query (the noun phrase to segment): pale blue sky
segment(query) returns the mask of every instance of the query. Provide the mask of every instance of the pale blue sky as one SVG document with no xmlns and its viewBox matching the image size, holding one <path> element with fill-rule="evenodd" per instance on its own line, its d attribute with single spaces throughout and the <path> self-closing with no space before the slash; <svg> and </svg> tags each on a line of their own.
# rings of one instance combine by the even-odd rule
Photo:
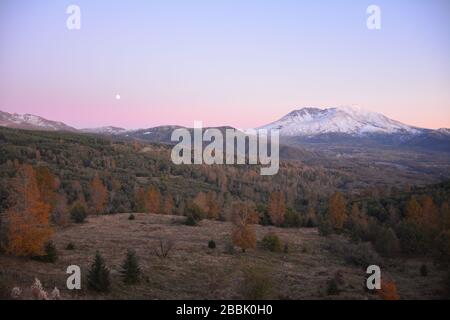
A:
<svg viewBox="0 0 450 320">
<path fill-rule="evenodd" d="M 51 0 L 0 0 L 0 110 L 24 113 L 34 113 L 79 127 L 114 125 L 132 128 L 168 124 L 192 125 L 194 120 L 201 120 L 207 125 L 227 124 L 239 127 L 254 127 L 275 120 L 295 108 L 310 105 L 318 106 L 357 105 L 379 112 L 406 123 L 424 127 L 450 127 L 450 0 L 410 0 L 380 1 L 346 0 L 291 1 L 237 0 L 157 0 L 128 1 L 84 0 L 61 1 Z M 71 3 L 81 7 L 82 29 L 70 32 L 66 27 L 66 8 Z M 382 30 L 376 31 L 366 29 L 366 9 L 371 3 L 381 7 Z M 121 95 L 120 102 L 115 99 L 116 93 Z"/>
</svg>

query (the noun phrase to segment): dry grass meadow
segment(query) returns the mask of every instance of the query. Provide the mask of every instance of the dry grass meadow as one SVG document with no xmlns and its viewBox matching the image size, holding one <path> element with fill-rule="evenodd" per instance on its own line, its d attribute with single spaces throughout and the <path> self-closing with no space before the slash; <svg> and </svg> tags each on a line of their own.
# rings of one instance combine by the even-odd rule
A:
<svg viewBox="0 0 450 320">
<path fill-rule="evenodd" d="M 347 242 L 341 237 L 320 237 L 316 229 L 282 229 L 273 227 L 255 226 L 259 242 L 269 232 L 275 232 L 288 247 L 288 251 L 276 253 L 265 250 L 260 246 L 244 253 L 236 248 L 234 252 L 229 251 L 231 223 L 205 220 L 195 227 L 184 226 L 184 217 L 147 214 L 135 214 L 136 220 L 128 220 L 129 214 L 116 214 L 88 218 L 86 223 L 57 230 L 54 239 L 59 255 L 57 263 L 46 263 L 20 258 L 0 256 L 0 273 L 4 287 L 10 289 L 15 286 L 23 288 L 31 285 L 35 277 L 39 278 L 46 289 L 50 290 L 55 286 L 59 288 L 63 299 L 245 299 L 243 292 L 243 270 L 254 267 L 265 269 L 269 281 L 273 284 L 266 297 L 274 299 L 377 299 L 376 295 L 364 291 L 366 274 L 364 268 L 348 264 L 341 255 L 328 249 L 331 242 Z M 424 261 L 397 259 L 383 262 L 382 276 L 395 280 L 401 299 L 430 299 L 439 297 L 442 274 L 431 262 L 427 263 L 430 274 L 426 277 L 421 276 L 419 270 Z M 100 251 L 111 271 L 112 288 L 109 294 L 97 294 L 86 290 L 86 275 L 96 250 Z M 138 285 L 129 286 L 122 283 L 119 271 L 127 249 L 134 249 L 138 255 L 143 273 L 142 281 Z M 66 289 L 66 267 L 74 264 L 80 266 L 83 274 L 83 289 L 75 292 Z M 160 239 L 173 241 L 173 247 L 166 259 L 155 256 L 154 251 L 159 245 Z M 327 281 L 337 274 L 341 277 L 340 293 L 336 295 L 327 295 Z M 214 249 L 208 248 L 209 240 L 214 240 L 218 246 Z M 65 250 L 69 243 L 75 244 L 75 250 Z"/>
</svg>

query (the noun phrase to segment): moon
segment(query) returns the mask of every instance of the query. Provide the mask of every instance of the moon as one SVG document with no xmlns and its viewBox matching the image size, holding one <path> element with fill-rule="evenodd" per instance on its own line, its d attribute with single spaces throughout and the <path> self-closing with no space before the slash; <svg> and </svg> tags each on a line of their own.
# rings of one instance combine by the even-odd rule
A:
<svg viewBox="0 0 450 320">
<path fill-rule="evenodd" d="M 120 94 L 116 94 L 115 98 L 117 99 L 115 100 L 120 100 L 121 98 Z"/>
</svg>

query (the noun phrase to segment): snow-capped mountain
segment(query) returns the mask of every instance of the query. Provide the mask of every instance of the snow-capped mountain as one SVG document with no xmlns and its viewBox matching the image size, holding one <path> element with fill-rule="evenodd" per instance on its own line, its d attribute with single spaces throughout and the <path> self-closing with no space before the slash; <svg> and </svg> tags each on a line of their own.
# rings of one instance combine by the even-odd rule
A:
<svg viewBox="0 0 450 320">
<path fill-rule="evenodd" d="M 416 128 L 388 118 L 382 114 L 366 111 L 360 108 L 351 107 L 323 108 L 307 107 L 291 112 L 279 120 L 257 129 L 280 129 L 281 144 L 300 146 L 306 143 L 316 145 L 321 147 L 328 146 L 352 145 L 360 147 L 417 148 L 450 152 L 450 130 L 445 128 L 437 130 Z M 4 112 L 0 111 L 0 126 L 20 129 L 50 131 L 66 131 L 122 137 L 128 139 L 134 139 L 158 143 L 172 143 L 170 138 L 172 133 L 179 126 L 163 126 L 145 129 L 131 130 L 110 126 L 79 130 L 57 121 L 48 120 L 39 116 L 28 114 L 23 115 Z"/>
<path fill-rule="evenodd" d="M 28 114 L 23 114 L 23 115 L 15 113 L 11 114 L 6 112 L 0 111 L 0 126 L 12 128 L 32 130 L 55 131 L 76 131 L 76 129 L 65 124 L 61 122 L 56 121 L 48 120 L 39 116 Z"/>
<path fill-rule="evenodd" d="M 450 135 L 450 129 L 448 128 L 442 128 L 437 130 L 438 132 L 446 135 Z"/>
<path fill-rule="evenodd" d="M 69 126 L 62 122 L 50 120 L 44 118 L 36 115 L 28 114 L 23 114 L 11 113 L 0 111 L 0 126 L 5 127 L 20 129 L 32 130 L 53 131 L 63 131 L 92 133 L 99 134 L 112 135 L 116 135 L 125 134 L 128 130 L 121 128 L 112 126 L 108 126 L 96 128 L 91 128 L 83 129 L 79 130 L 70 126 Z"/>
<path fill-rule="evenodd" d="M 93 128 L 89 128 L 81 129 L 82 132 L 89 133 L 101 134 L 112 135 L 118 135 L 123 134 L 127 132 L 127 130 L 123 128 L 111 126 L 104 126 L 106 127 Z"/>
<path fill-rule="evenodd" d="M 411 134 L 420 133 L 421 129 L 410 126 L 388 118 L 382 114 L 364 110 L 358 107 L 341 107 L 323 108 L 308 107 L 297 110 L 294 110 L 279 120 L 259 128 L 262 129 L 276 129 L 280 130 L 280 135 L 289 137 L 302 136 L 313 136 L 333 133 L 346 134 L 354 136 L 362 136 L 370 134 Z"/>
</svg>

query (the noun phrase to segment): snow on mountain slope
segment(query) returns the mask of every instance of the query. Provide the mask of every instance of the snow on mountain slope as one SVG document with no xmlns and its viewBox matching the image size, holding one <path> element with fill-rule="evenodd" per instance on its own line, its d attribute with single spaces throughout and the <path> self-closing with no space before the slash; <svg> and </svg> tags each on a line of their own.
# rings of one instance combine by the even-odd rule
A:
<svg viewBox="0 0 450 320">
<path fill-rule="evenodd" d="M 443 128 L 436 130 L 441 133 L 446 135 L 450 135 L 450 129 L 446 128 Z"/>
<path fill-rule="evenodd" d="M 388 134 L 405 133 L 411 134 L 420 133 L 421 129 L 406 125 L 397 121 L 388 118 L 381 114 L 364 110 L 358 107 L 335 107 L 322 109 L 313 107 L 308 107 L 293 111 L 279 120 L 259 128 L 260 129 L 280 129 L 280 136 L 312 136 L 331 133 L 341 133 L 356 136 L 361 136 L 376 133 Z"/>
<path fill-rule="evenodd" d="M 0 111 L 0 126 L 13 128 L 33 130 L 56 131 L 76 131 L 76 129 L 69 126 L 61 122 L 48 120 L 44 118 L 35 115 L 27 114 L 22 115 L 16 113 L 12 114 L 5 112 Z"/>
<path fill-rule="evenodd" d="M 116 135 L 123 134 L 128 131 L 127 130 L 123 128 L 111 126 L 104 126 L 106 127 L 93 128 L 89 128 L 83 129 L 80 131 L 87 133 L 105 134 L 112 135 Z"/>
</svg>

